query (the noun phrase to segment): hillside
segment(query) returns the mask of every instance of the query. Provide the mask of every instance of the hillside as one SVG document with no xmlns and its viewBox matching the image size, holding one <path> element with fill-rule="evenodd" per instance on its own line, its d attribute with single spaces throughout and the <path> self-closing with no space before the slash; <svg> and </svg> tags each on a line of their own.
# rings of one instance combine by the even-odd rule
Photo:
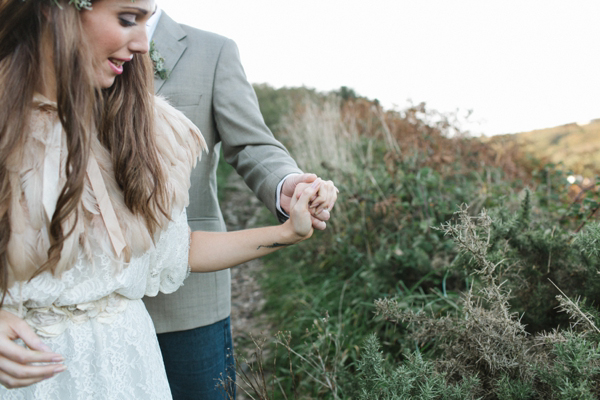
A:
<svg viewBox="0 0 600 400">
<path fill-rule="evenodd" d="M 499 135 L 488 138 L 481 138 L 483 142 L 490 144 L 489 148 L 496 152 L 494 157 L 498 162 L 503 158 L 511 158 L 523 153 L 532 155 L 544 163 L 563 163 L 567 169 L 572 169 L 575 173 L 590 177 L 600 174 L 600 118 L 585 124 L 579 124 L 573 123 L 551 128 L 536 130 L 514 134 Z M 262 113 L 268 126 L 277 134 L 281 134 L 281 127 L 282 117 L 302 108 L 307 99 L 323 102 L 330 96 L 338 96 L 344 101 L 349 99 L 362 100 L 369 104 L 378 102 L 357 95 L 353 90 L 343 86 L 340 90 L 326 93 L 320 93 L 312 89 L 304 87 L 296 87 L 275 89 L 267 84 L 255 84 L 254 88 L 257 95 Z M 452 116 L 437 113 L 435 120 L 450 121 Z M 450 150 L 442 147 L 441 152 Z M 436 111 L 427 110 L 431 113 Z M 519 167 L 524 168 L 524 164 Z"/>
<path fill-rule="evenodd" d="M 562 162 L 566 168 L 571 169 L 577 174 L 588 175 L 594 175 L 600 173 L 600 119 L 596 119 L 587 124 L 579 124 L 573 123 L 551 128 L 530 131 L 512 135 L 502 135 L 490 139 L 491 142 L 498 142 L 507 144 L 517 142 L 521 150 L 547 162 L 557 163 Z"/>
</svg>

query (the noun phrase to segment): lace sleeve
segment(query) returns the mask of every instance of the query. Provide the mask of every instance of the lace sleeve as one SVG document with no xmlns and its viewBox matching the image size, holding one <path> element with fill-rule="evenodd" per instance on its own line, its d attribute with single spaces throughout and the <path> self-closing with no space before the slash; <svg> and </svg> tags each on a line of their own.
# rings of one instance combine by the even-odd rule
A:
<svg viewBox="0 0 600 400">
<path fill-rule="evenodd" d="M 156 245 L 155 253 L 150 259 L 146 289 L 146 296 L 156 296 L 159 291 L 166 293 L 172 293 L 182 285 L 184 280 L 189 274 L 188 260 L 190 243 L 190 231 L 187 222 L 187 214 L 185 209 L 178 215 L 174 215 L 167 229 L 163 231 Z"/>
</svg>

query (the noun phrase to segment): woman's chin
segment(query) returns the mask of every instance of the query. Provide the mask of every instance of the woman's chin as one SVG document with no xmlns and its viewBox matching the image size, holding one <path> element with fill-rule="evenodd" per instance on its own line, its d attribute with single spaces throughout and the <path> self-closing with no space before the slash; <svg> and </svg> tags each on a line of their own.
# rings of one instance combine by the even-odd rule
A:
<svg viewBox="0 0 600 400">
<path fill-rule="evenodd" d="M 109 76 L 103 75 L 105 76 L 98 77 L 96 84 L 99 89 L 106 89 L 111 87 L 114 83 L 115 82 L 116 76 Z"/>
</svg>

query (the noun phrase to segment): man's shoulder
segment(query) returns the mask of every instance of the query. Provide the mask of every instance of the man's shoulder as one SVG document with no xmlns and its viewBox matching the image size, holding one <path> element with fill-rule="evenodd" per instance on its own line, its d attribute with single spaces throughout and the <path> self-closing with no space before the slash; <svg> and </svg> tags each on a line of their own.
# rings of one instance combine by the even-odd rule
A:
<svg viewBox="0 0 600 400">
<path fill-rule="evenodd" d="M 231 40 L 225 36 L 212 32 L 199 29 L 188 25 L 180 24 L 180 26 L 187 36 L 193 40 L 199 40 L 205 42 L 203 43 L 222 44 Z"/>
<path fill-rule="evenodd" d="M 232 42 L 231 39 L 213 32 L 203 30 L 187 25 L 179 23 L 171 18 L 163 11 L 157 25 L 155 36 L 162 38 L 168 37 L 171 40 L 175 40 L 179 41 L 183 40 L 189 44 L 202 47 L 208 46 L 210 48 L 218 47 L 219 48 L 228 42 Z"/>
</svg>

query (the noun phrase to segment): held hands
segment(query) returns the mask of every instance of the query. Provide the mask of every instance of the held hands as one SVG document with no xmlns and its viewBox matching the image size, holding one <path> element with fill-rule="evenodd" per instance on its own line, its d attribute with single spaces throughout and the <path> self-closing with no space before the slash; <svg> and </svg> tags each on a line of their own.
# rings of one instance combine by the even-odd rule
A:
<svg viewBox="0 0 600 400">
<path fill-rule="evenodd" d="M 289 176 L 282 185 L 280 203 L 281 207 L 287 214 L 291 215 L 292 202 L 295 192 L 299 196 L 302 191 L 296 191 L 298 185 L 302 189 L 317 181 L 320 181 L 317 194 L 310 199 L 310 204 L 309 208 L 311 215 L 311 221 L 314 229 L 323 230 L 326 228 L 326 223 L 330 218 L 330 212 L 333 208 L 337 199 L 337 195 L 338 191 L 332 181 L 323 181 L 314 174 L 300 174 Z"/>
<path fill-rule="evenodd" d="M 288 225 L 289 228 L 293 230 L 293 234 L 295 235 L 294 242 L 298 242 L 310 238 L 313 232 L 313 217 L 312 217 L 309 205 L 310 201 L 317 196 L 318 190 L 323 183 L 320 179 L 316 179 L 313 183 L 309 184 L 302 183 L 296 186 L 294 193 L 291 198 L 290 213 L 289 211 L 290 218 L 284 225 Z"/>
<path fill-rule="evenodd" d="M 65 359 L 60 355 L 52 352 L 33 331 L 26 322 L 9 312 L 0 309 L 0 383 L 8 389 L 17 388 L 31 385 L 45 379 L 50 378 L 66 369 L 65 365 L 54 363 L 62 363 Z M 19 338 L 30 348 L 28 348 L 19 345 L 13 341 Z M 51 363 L 46 365 L 31 365 L 34 363 Z"/>
</svg>

